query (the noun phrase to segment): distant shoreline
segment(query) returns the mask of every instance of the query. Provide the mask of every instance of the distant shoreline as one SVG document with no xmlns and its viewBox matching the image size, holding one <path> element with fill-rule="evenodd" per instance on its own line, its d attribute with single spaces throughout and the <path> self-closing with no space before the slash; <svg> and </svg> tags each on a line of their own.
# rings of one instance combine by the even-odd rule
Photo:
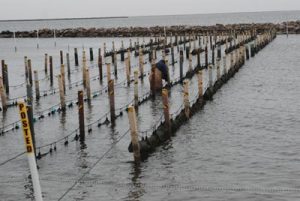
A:
<svg viewBox="0 0 300 201">
<path fill-rule="evenodd" d="M 57 18 L 41 19 L 20 19 L 4 20 L 0 20 L 0 22 L 13 22 L 30 21 L 52 21 L 69 20 L 81 20 L 98 19 L 120 19 L 129 18 L 129 16 L 118 16 L 114 17 L 93 17 L 77 18 Z"/>
</svg>

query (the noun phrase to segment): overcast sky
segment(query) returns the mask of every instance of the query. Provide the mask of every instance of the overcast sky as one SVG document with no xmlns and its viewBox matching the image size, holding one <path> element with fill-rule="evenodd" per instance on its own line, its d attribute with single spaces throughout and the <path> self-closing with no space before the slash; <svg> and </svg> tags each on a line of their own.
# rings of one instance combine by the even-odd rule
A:
<svg viewBox="0 0 300 201">
<path fill-rule="evenodd" d="M 104 0 L 25 0 L 0 0 L 0 20 L 13 19 L 62 18 L 100 17 L 115 16 L 165 15 L 176 14 L 216 13 L 225 12 L 242 12 L 257 11 L 292 10 L 300 10 L 300 0 Z"/>
</svg>

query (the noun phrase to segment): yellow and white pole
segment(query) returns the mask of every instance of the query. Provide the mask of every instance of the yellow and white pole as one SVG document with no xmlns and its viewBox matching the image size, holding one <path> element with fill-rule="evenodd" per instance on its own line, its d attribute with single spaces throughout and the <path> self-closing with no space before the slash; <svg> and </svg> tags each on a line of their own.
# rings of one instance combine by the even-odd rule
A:
<svg viewBox="0 0 300 201">
<path fill-rule="evenodd" d="M 34 151 L 33 143 L 30 129 L 29 124 L 29 122 L 27 114 L 27 108 L 25 103 L 23 102 L 19 102 L 18 104 L 20 116 L 22 124 L 26 150 L 28 158 L 29 165 L 32 179 L 34 192 L 35 199 L 36 201 L 40 201 L 44 200 L 42 198 L 41 187 L 40 185 L 38 172 L 36 162 Z"/>
</svg>

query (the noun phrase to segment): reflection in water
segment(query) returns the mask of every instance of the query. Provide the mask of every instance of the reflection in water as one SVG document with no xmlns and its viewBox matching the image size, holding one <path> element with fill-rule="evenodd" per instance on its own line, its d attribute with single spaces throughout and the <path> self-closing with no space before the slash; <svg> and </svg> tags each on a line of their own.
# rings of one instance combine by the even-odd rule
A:
<svg viewBox="0 0 300 201">
<path fill-rule="evenodd" d="M 141 169 L 140 163 L 132 163 L 132 172 L 130 173 L 132 176 L 131 180 L 132 184 L 131 188 L 129 189 L 128 196 L 128 200 L 135 201 L 139 201 L 140 199 L 145 193 L 144 185 L 142 184 L 140 179 Z"/>
<path fill-rule="evenodd" d="M 27 175 L 29 176 L 25 177 L 26 184 L 24 186 L 25 191 L 24 192 L 26 198 L 29 199 L 34 200 L 34 193 L 32 181 L 31 175 Z"/>
</svg>

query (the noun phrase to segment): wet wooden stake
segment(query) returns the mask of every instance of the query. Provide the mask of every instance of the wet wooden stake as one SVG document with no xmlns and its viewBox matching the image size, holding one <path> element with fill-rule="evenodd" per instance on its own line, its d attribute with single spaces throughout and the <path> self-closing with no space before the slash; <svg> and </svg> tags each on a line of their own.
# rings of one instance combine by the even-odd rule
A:
<svg viewBox="0 0 300 201">
<path fill-rule="evenodd" d="M 102 60 L 101 47 L 100 49 L 99 47 L 98 52 L 98 62 L 99 74 L 99 78 L 102 83 L 103 77 L 102 62 Z"/>
<path fill-rule="evenodd" d="M 180 50 L 180 81 L 182 81 L 183 77 L 183 56 L 184 58 L 183 54 L 183 50 Z"/>
<path fill-rule="evenodd" d="M 4 65 L 4 69 L 3 74 L 4 72 L 3 76 L 5 79 L 4 85 L 5 85 L 6 94 L 9 94 L 9 82 L 8 69 L 7 64 Z"/>
<path fill-rule="evenodd" d="M 208 68 L 208 75 L 209 81 L 208 79 L 209 87 L 211 87 L 213 86 L 212 72 L 213 65 L 209 65 Z"/>
<path fill-rule="evenodd" d="M 226 61 L 227 57 L 225 56 L 223 56 L 223 74 L 227 74 L 228 73 L 227 68 L 227 62 Z"/>
<path fill-rule="evenodd" d="M 117 70 L 118 72 L 117 63 L 117 53 L 115 50 L 113 54 L 114 62 L 114 73 L 116 79 L 117 77 L 118 73 Z"/>
<path fill-rule="evenodd" d="M 124 48 L 124 43 L 122 39 L 121 44 L 121 61 L 123 62 L 125 59 L 125 57 L 124 54 L 125 56 L 124 51 L 125 51 Z"/>
<path fill-rule="evenodd" d="M 31 59 L 28 59 L 28 75 L 30 86 L 32 86 L 32 70 L 31 63 Z"/>
<path fill-rule="evenodd" d="M 68 76 L 70 79 L 71 71 L 70 66 L 70 62 L 69 53 L 66 54 L 67 64 L 67 70 Z"/>
<path fill-rule="evenodd" d="M 57 76 L 58 80 L 59 91 L 60 97 L 61 108 L 64 112 L 66 108 L 65 99 L 65 94 L 63 86 L 63 82 L 62 77 L 60 74 Z"/>
<path fill-rule="evenodd" d="M 198 97 L 200 100 L 203 96 L 203 74 L 202 70 L 200 70 L 197 72 L 198 82 Z"/>
<path fill-rule="evenodd" d="M 84 113 L 84 104 L 83 91 L 81 90 L 79 91 L 78 92 L 78 106 L 79 122 L 79 130 L 80 134 L 79 132 L 80 141 L 83 142 L 85 139 L 85 130 Z"/>
<path fill-rule="evenodd" d="M 136 69 L 134 72 L 134 105 L 137 109 L 139 100 L 138 93 L 138 72 Z"/>
<path fill-rule="evenodd" d="M 7 104 L 6 95 L 4 90 L 3 79 L 4 78 L 0 77 L 0 91 L 2 106 L 3 111 L 6 111 L 7 109 Z"/>
<path fill-rule="evenodd" d="M 75 62 L 75 66 L 78 66 L 79 65 L 78 58 L 78 53 L 77 48 L 74 48 L 74 54 Z"/>
<path fill-rule="evenodd" d="M 143 81 L 144 73 L 144 59 L 143 52 L 142 48 L 140 48 L 139 53 L 139 64 L 140 76 Z"/>
<path fill-rule="evenodd" d="M 45 74 L 47 74 L 48 70 L 48 54 L 45 54 L 44 67 Z"/>
<path fill-rule="evenodd" d="M 93 48 L 88 49 L 90 50 L 90 61 L 93 61 L 94 59 L 93 52 Z"/>
<path fill-rule="evenodd" d="M 40 98 L 39 83 L 38 77 L 38 73 L 35 69 L 34 74 L 34 78 L 35 86 L 36 100 L 39 100 Z"/>
<path fill-rule="evenodd" d="M 85 89 L 86 87 L 86 75 L 85 77 L 86 73 L 85 75 L 86 71 L 86 67 L 87 69 L 86 64 L 86 55 L 85 50 L 83 50 L 82 57 L 82 69 L 83 81 L 83 85 Z"/>
<path fill-rule="evenodd" d="M 127 60 L 129 69 L 129 74 L 131 74 L 131 53 L 129 49 L 128 50 L 127 54 L 128 62 Z"/>
<path fill-rule="evenodd" d="M 105 61 L 106 53 L 106 43 L 104 43 L 103 46 L 103 58 Z"/>
<path fill-rule="evenodd" d="M 60 64 L 64 64 L 63 59 L 63 52 L 64 51 L 60 50 Z"/>
<path fill-rule="evenodd" d="M 65 69 L 64 64 L 61 64 L 61 69 L 60 70 L 62 71 L 60 71 L 62 82 L 63 88 L 64 90 L 64 94 L 66 94 L 66 90 L 65 77 Z"/>
<path fill-rule="evenodd" d="M 111 64 L 109 63 L 106 64 L 107 70 L 107 82 L 108 84 L 110 79 L 111 81 Z"/>
<path fill-rule="evenodd" d="M 171 138 L 171 124 L 169 108 L 169 107 L 168 90 L 166 89 L 162 89 L 162 98 L 164 114 L 165 122 L 165 127 L 168 137 Z"/>
<path fill-rule="evenodd" d="M 86 83 L 87 97 L 88 102 L 90 103 L 91 99 L 91 95 L 90 80 L 89 70 L 87 67 L 86 72 Z"/>
<path fill-rule="evenodd" d="M 133 149 L 134 161 L 137 163 L 139 163 L 141 158 L 140 153 L 140 148 L 138 136 L 137 125 L 136 115 L 135 108 L 133 106 L 129 106 L 131 107 L 128 107 L 128 117 L 130 126 L 131 136 L 132 147 Z"/>
<path fill-rule="evenodd" d="M 192 55 L 190 51 L 189 55 L 189 59 L 188 57 L 189 61 L 189 70 L 191 73 L 193 69 L 192 60 Z"/>
<path fill-rule="evenodd" d="M 129 61 L 128 56 L 125 60 L 126 74 L 127 84 L 130 85 L 130 72 Z"/>
<path fill-rule="evenodd" d="M 220 65 L 220 59 L 218 58 L 216 63 L 217 67 L 217 82 L 219 80 L 221 76 Z"/>
<path fill-rule="evenodd" d="M 53 61 L 52 56 L 49 57 L 49 61 L 50 75 L 50 85 L 53 86 Z"/>
<path fill-rule="evenodd" d="M 205 50 L 205 67 L 208 68 L 208 49 L 206 45 Z"/>
<path fill-rule="evenodd" d="M 28 78 L 28 63 L 27 56 L 24 56 L 24 60 L 25 74 L 25 82 L 27 82 Z"/>
<path fill-rule="evenodd" d="M 184 90 L 183 93 L 184 103 L 184 107 L 186 118 L 189 118 L 190 116 L 190 109 L 189 94 L 189 82 L 188 80 L 184 80 L 183 82 L 183 86 Z"/>
<path fill-rule="evenodd" d="M 108 86 L 108 93 L 109 97 L 110 109 L 110 113 L 111 121 L 112 125 L 114 125 L 115 119 L 116 118 L 115 113 L 115 104 L 114 89 L 114 81 L 112 78 L 110 81 L 109 79 Z"/>
<path fill-rule="evenodd" d="M 153 60 L 152 62 L 151 71 L 150 77 L 151 75 L 150 81 L 151 79 L 150 85 L 150 89 L 152 97 L 153 96 L 155 96 L 156 87 L 155 84 L 156 83 L 155 78 L 156 77 L 155 74 L 156 64 Z"/>
</svg>

